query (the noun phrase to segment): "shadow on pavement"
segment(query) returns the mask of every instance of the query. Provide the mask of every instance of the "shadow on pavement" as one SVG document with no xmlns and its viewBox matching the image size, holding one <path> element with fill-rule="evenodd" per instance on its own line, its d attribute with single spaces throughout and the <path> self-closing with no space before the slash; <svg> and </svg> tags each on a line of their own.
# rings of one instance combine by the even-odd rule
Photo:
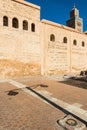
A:
<svg viewBox="0 0 87 130">
<path fill-rule="evenodd" d="M 39 97 L 44 100 L 51 105 L 57 109 L 61 110 L 63 112 L 68 115 L 70 114 L 71 115 L 82 122 L 87 126 L 87 122 L 79 117 L 68 111 L 62 107 L 50 100 L 46 97 L 37 92 L 30 87 L 26 87 L 26 88 L 35 94 Z"/>
<path fill-rule="evenodd" d="M 8 93 L 9 96 L 15 96 L 20 93 L 18 92 L 17 92 L 10 90 Z"/>
<path fill-rule="evenodd" d="M 74 86 L 75 87 L 84 88 L 82 89 L 87 89 L 87 82 L 78 80 L 72 79 L 67 79 L 64 81 L 58 81 L 61 83 Z"/>
</svg>

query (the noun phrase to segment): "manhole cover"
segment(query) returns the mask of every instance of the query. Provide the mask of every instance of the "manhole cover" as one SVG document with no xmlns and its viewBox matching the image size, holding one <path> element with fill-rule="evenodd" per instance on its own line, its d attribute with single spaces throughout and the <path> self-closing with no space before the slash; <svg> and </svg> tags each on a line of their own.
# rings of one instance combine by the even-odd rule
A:
<svg viewBox="0 0 87 130">
<path fill-rule="evenodd" d="M 84 130 L 86 127 L 86 125 L 72 116 L 70 115 L 66 115 L 66 116 L 56 122 L 65 130 Z"/>
<path fill-rule="evenodd" d="M 76 126 L 78 124 L 76 120 L 72 119 L 68 119 L 67 118 L 66 123 L 71 126 Z"/>
</svg>

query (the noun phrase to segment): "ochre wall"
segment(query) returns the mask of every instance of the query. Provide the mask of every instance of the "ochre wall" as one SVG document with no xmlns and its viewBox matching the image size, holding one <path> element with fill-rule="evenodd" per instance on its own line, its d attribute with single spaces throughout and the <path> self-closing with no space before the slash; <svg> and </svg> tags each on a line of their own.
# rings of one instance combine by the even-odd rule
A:
<svg viewBox="0 0 87 130">
<path fill-rule="evenodd" d="M 49 21 L 45 20 L 40 21 L 40 7 L 24 1 L 25 0 L 0 0 L 0 78 L 5 77 L 3 78 L 10 77 L 16 77 L 44 75 L 50 75 L 67 74 L 71 74 L 78 73 L 82 70 L 87 70 L 87 35 L 79 32 L 74 29 Z M 19 28 L 13 28 L 12 25 L 12 20 L 15 16 L 18 19 L 19 23 Z M 7 16 L 8 18 L 8 26 L 3 26 L 3 16 Z M 23 30 L 23 20 L 27 20 L 28 22 L 28 30 Z M 55 35 L 55 42 L 50 41 L 50 37 L 51 33 Z M 35 32 L 31 32 L 31 24 L 34 23 L 35 25 Z M 73 44 L 73 40 L 77 40 L 77 44 L 75 47 Z M 66 37 L 67 39 L 67 43 L 63 43 L 63 38 Z M 82 47 L 82 41 L 84 41 L 85 45 L 86 46 Z"/>
<path fill-rule="evenodd" d="M 43 63 L 44 63 L 43 68 L 43 74 L 48 75 L 68 74 L 80 73 L 81 70 L 87 70 L 87 59 L 86 61 L 87 55 L 87 35 L 80 33 L 75 30 L 65 26 L 51 22 L 46 20 L 42 20 L 42 33 L 43 37 L 42 40 L 42 44 L 44 49 L 43 50 L 43 58 L 44 56 Z M 55 42 L 50 41 L 50 35 L 53 34 L 54 34 L 55 38 Z M 63 43 L 63 38 L 66 37 L 67 39 L 67 43 Z M 76 38 L 77 44 L 78 45 L 73 45 L 73 42 Z M 86 46 L 82 47 L 82 41 L 84 41 L 85 45 Z"/>
<path fill-rule="evenodd" d="M 73 73 L 77 72 L 78 73 L 82 70 L 87 70 L 87 35 L 79 33 L 73 32 L 75 33 L 71 32 L 71 65 L 71 69 Z M 72 45 L 73 43 L 73 39 L 76 39 L 77 41 L 77 45 L 75 46 Z M 85 45 L 86 46 L 82 47 L 82 41 L 84 41 Z"/>
<path fill-rule="evenodd" d="M 35 75 L 40 75 L 41 73 L 41 64 L 40 45 L 40 8 L 37 6 L 30 4 L 26 5 L 26 1 L 25 4 L 21 3 L 18 3 L 21 1 L 17 1 L 5 0 L 4 1 L 0 0 L 0 77 L 11 77 Z M 13 28 L 12 25 L 12 20 L 15 16 L 18 19 L 19 23 L 19 28 Z M 8 27 L 4 26 L 3 25 L 3 16 L 7 16 L 8 18 L 9 23 Z M 28 22 L 28 30 L 23 30 L 22 24 L 23 20 L 27 20 Z M 34 23 L 35 25 L 35 32 L 32 32 L 31 29 L 31 24 Z"/>
</svg>

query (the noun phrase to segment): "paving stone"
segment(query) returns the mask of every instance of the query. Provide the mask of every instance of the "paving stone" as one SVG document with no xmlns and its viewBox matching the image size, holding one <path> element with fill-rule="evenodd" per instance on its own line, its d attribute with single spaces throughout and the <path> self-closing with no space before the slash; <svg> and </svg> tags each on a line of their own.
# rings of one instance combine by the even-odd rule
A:
<svg viewBox="0 0 87 130">
<path fill-rule="evenodd" d="M 50 128 L 50 130 L 54 130 L 52 129 L 55 128 L 55 124 L 58 118 L 59 119 L 62 115 L 66 115 L 60 111 L 55 109 L 48 105 L 44 103 L 38 99 L 26 93 L 22 90 L 18 90 L 19 94 L 18 94 L 14 96 L 9 96 L 7 92 L 3 91 L 2 92 L 0 95 L 0 113 L 0 130 L 35 130 L 45 130 Z M 5 91 L 5 87 L 8 85 L 10 90 L 13 90 L 17 87 L 13 86 L 10 85 L 6 83 L 4 85 L 4 89 Z M 11 100 L 8 99 L 11 98 Z M 3 84 L 2 85 L 3 87 Z"/>
<path fill-rule="evenodd" d="M 34 96 L 27 93 L 20 89 L 18 89 L 13 85 L 7 82 L 3 83 L 0 83 L 0 130 L 62 130 L 64 129 L 57 124 L 57 120 L 58 120 L 65 116 L 65 114 L 63 111 L 59 110 L 52 106 L 47 104 Z M 83 109 L 87 110 L 87 90 L 86 90 L 61 83 L 57 82 L 58 81 L 49 80 L 35 79 L 35 81 L 32 77 L 32 80 L 29 79 L 21 81 L 20 83 L 22 83 L 26 86 L 31 86 L 34 90 L 41 91 L 43 90 L 44 91 L 52 94 L 53 97 L 56 98 L 60 99 L 72 105 L 73 104 L 77 103 L 82 105 L 81 108 L 85 108 Z M 15 91 L 13 90 L 17 89 L 18 94 L 14 96 L 8 95 L 9 90 Z M 48 87 L 36 87 L 34 86 L 36 85 L 38 84 L 44 84 L 48 86 Z M 85 98 L 81 98 L 83 97 L 83 94 Z M 35 87 L 35 88 L 33 88 L 33 86 Z"/>
</svg>

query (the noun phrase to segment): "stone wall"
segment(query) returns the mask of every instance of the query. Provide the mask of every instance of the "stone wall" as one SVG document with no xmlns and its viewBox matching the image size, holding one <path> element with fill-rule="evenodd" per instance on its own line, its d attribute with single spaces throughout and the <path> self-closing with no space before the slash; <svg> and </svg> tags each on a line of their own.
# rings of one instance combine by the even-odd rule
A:
<svg viewBox="0 0 87 130">
<path fill-rule="evenodd" d="M 21 3 L 19 3 L 23 1 L 17 0 L 3 0 L 5 1 L 0 0 L 0 77 L 8 77 L 25 76 L 36 75 L 40 75 L 41 73 L 41 66 L 40 47 L 40 7 L 37 6 L 29 3 L 27 5 L 27 2 Z M 12 20 L 15 16 L 18 19 L 19 23 L 19 27 L 17 28 L 13 28 L 12 25 Z M 27 20 L 28 22 L 28 30 L 23 30 L 23 26 L 22 24 L 23 20 Z M 8 26 L 3 26 L 3 16 L 7 16 L 8 18 Z M 31 29 L 31 24 L 34 23 L 35 25 L 35 32 L 32 32 Z"/>
<path fill-rule="evenodd" d="M 30 3 L 23 0 L 0 0 L 0 78 L 3 77 L 18 77 L 23 76 L 44 75 L 54 75 L 63 74 L 78 73 L 82 70 L 87 70 L 87 59 L 86 61 L 87 55 L 87 35 L 79 32 L 74 29 L 49 21 L 45 20 L 40 21 L 40 7 L 36 5 Z M 17 28 L 12 27 L 12 20 L 13 18 L 17 18 L 19 27 Z M 8 26 L 3 26 L 3 16 L 7 16 L 8 18 Z M 23 30 L 23 22 L 25 19 L 28 23 L 28 30 Z M 35 25 L 35 32 L 31 32 L 31 24 L 34 23 Z M 52 33 L 55 37 L 55 41 L 50 41 L 50 36 Z M 63 39 L 65 38 L 63 37 L 67 38 L 67 43 L 64 43 Z M 74 39 L 75 40 L 77 41 L 77 45 L 73 45 L 73 44 Z M 84 46 L 82 46 L 82 42 L 84 42 Z"/>
<path fill-rule="evenodd" d="M 81 33 L 71 32 L 71 44 L 72 42 L 71 47 L 71 69 L 73 73 L 77 72 L 78 73 L 82 70 L 87 70 L 87 59 L 86 61 L 87 57 L 87 35 Z M 77 44 L 75 47 L 73 44 L 73 40 L 76 39 L 77 40 Z M 84 46 L 82 46 L 82 42 L 84 42 Z"/>
<path fill-rule="evenodd" d="M 44 62 L 43 69 L 43 74 L 48 75 L 68 74 L 80 73 L 81 70 L 87 70 L 87 59 L 86 61 L 87 53 L 87 35 L 80 33 L 74 29 L 72 29 L 68 27 L 58 24 L 45 20 L 42 20 L 42 29 L 43 27 L 42 33 L 43 37 L 42 41 L 43 51 Z M 53 34 L 54 34 L 55 38 L 55 41 L 50 41 L 50 35 Z M 64 44 L 63 39 L 65 36 L 67 39 L 67 43 L 65 43 Z M 77 42 L 77 46 L 73 45 L 73 41 L 76 40 Z M 82 46 L 82 42 L 84 42 L 84 46 Z"/>
<path fill-rule="evenodd" d="M 57 26 L 56 24 L 45 20 L 42 20 L 42 26 L 43 30 L 42 32 L 43 38 L 44 40 L 42 42 L 44 50 L 43 51 L 44 60 L 43 73 L 46 75 L 55 75 L 67 73 L 69 68 L 68 54 L 69 48 L 68 50 L 68 45 L 67 43 L 63 43 L 63 37 L 65 37 L 69 35 L 66 30 L 63 29 L 58 27 Z M 50 35 L 53 34 L 54 34 L 55 37 L 55 41 L 50 41 Z"/>
</svg>

